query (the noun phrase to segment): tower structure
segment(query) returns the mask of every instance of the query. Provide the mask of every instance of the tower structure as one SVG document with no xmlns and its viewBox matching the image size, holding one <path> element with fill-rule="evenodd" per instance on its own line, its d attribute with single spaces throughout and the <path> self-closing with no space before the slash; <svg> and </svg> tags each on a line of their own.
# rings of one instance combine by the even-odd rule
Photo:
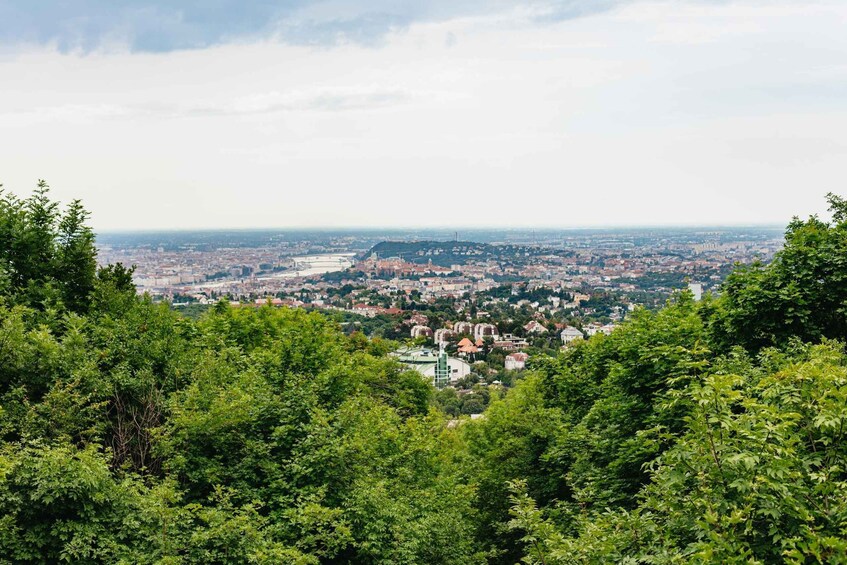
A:
<svg viewBox="0 0 847 565">
<path fill-rule="evenodd" d="M 448 356 L 442 344 L 441 344 L 436 362 L 434 376 L 434 384 L 437 389 L 442 389 L 450 383 L 450 369 L 448 361 Z"/>
</svg>

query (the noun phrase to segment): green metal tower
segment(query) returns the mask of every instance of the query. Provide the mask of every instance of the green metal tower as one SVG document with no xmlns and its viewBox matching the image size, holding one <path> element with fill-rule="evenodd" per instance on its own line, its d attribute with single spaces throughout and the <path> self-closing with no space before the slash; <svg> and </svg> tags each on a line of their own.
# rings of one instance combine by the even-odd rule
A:
<svg viewBox="0 0 847 565">
<path fill-rule="evenodd" d="M 442 344 L 436 361 L 434 379 L 434 384 L 436 388 L 441 389 L 448 385 L 450 382 L 450 368 L 448 362 L 448 358 L 447 354 L 444 350 Z"/>
</svg>

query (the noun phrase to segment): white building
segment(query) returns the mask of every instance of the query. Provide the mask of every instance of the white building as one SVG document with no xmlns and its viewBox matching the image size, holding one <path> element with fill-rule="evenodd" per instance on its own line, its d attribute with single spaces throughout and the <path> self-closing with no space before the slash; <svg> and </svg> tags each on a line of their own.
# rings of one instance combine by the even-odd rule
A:
<svg viewBox="0 0 847 565">
<path fill-rule="evenodd" d="M 440 351 L 428 348 L 417 348 L 413 349 L 403 349 L 390 354 L 394 357 L 401 363 L 415 370 L 434 381 L 439 352 Z M 471 365 L 460 359 L 452 357 L 448 357 L 447 362 L 450 384 L 454 384 L 472 372 Z"/>
<path fill-rule="evenodd" d="M 472 372 L 470 364 L 460 359 L 452 357 L 448 357 L 449 379 L 451 385 L 456 384 L 459 380 L 468 375 Z M 426 377 L 434 379 L 436 366 L 435 363 L 424 366 L 419 366 L 415 368 Z"/>
<path fill-rule="evenodd" d="M 593 336 L 599 333 L 605 335 L 609 335 L 617 327 L 613 324 L 600 325 L 592 323 L 585 326 L 585 334 L 589 336 Z"/>
<path fill-rule="evenodd" d="M 492 324 L 483 323 L 479 323 L 474 326 L 473 330 L 474 340 L 477 341 L 482 340 L 486 337 L 495 337 L 499 335 L 499 332 L 496 326 Z"/>
<path fill-rule="evenodd" d="M 453 326 L 453 331 L 457 334 L 461 335 L 462 334 L 467 334 L 469 335 L 473 333 L 473 329 L 474 327 L 472 323 L 468 322 L 456 322 Z"/>
<path fill-rule="evenodd" d="M 450 338 L 454 336 L 455 334 L 453 330 L 446 328 L 435 329 L 434 336 L 434 340 L 436 344 L 446 344 Z"/>
<path fill-rule="evenodd" d="M 504 366 L 506 370 L 523 370 L 528 359 L 528 354 L 522 352 L 518 352 L 505 356 Z"/>
<path fill-rule="evenodd" d="M 574 327 L 568 326 L 562 330 L 560 335 L 562 343 L 566 345 L 575 341 L 584 339 L 584 334 L 580 331 Z"/>
<path fill-rule="evenodd" d="M 411 338 L 426 337 L 432 337 L 433 333 L 432 329 L 426 326 L 418 325 L 411 328 Z"/>
<path fill-rule="evenodd" d="M 703 293 L 703 288 L 702 284 L 698 283 L 688 283 L 688 289 L 693 295 L 695 301 L 701 301 Z"/>
</svg>

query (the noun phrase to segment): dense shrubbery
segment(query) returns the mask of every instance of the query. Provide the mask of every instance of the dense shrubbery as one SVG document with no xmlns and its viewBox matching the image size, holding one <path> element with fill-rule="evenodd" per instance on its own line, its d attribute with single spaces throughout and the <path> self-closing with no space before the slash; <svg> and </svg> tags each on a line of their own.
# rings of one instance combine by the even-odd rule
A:
<svg viewBox="0 0 847 565">
<path fill-rule="evenodd" d="M 493 394 L 484 419 L 448 427 L 450 398 L 387 358 L 381 343 L 343 334 L 337 324 L 318 314 L 284 309 L 219 306 L 195 321 L 134 295 L 131 270 L 119 265 L 96 269 L 92 235 L 79 202 L 60 212 L 42 184 L 29 200 L 5 196 L 0 203 L 0 562 L 251 563 L 528 563 L 847 562 L 847 429 L 847 362 L 841 342 L 847 329 L 847 204 L 832 196 L 833 222 L 793 220 L 786 233 L 786 247 L 771 265 L 736 270 L 719 296 L 697 303 L 683 293 L 659 312 L 640 311 L 609 337 L 598 336 L 555 358 L 545 359 L 502 399 Z"/>
<path fill-rule="evenodd" d="M 545 448 L 496 481 L 504 493 L 508 480 L 511 508 L 501 504 L 490 520 L 521 535 L 522 545 L 503 544 L 500 537 L 492 546 L 510 553 L 504 563 L 524 555 L 528 563 L 625 562 L 641 563 L 736 562 L 847 562 L 847 446 L 844 435 L 847 418 L 847 362 L 842 341 L 847 321 L 847 237 L 847 202 L 830 195 L 832 224 L 814 218 L 792 221 L 787 230 L 785 248 L 770 265 L 738 269 L 723 286 L 722 296 L 695 304 L 684 294 L 656 314 L 641 312 L 611 336 L 595 338 L 540 367 L 538 378 L 528 379 L 489 412 L 490 418 L 472 427 L 475 435 L 498 433 L 517 439 L 553 427 L 544 440 L 531 443 Z M 534 396 L 531 406 L 551 410 L 545 418 L 536 418 L 525 404 Z M 550 488 L 551 478 L 560 479 L 557 489 Z"/>
</svg>

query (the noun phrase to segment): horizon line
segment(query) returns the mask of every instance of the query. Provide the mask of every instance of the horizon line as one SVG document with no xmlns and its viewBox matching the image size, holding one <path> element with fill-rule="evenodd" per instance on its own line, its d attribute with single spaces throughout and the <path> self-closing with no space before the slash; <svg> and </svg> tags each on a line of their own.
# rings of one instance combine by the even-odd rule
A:
<svg viewBox="0 0 847 565">
<path fill-rule="evenodd" d="M 641 230 L 646 229 L 682 229 L 711 228 L 730 228 L 785 229 L 785 224 L 771 223 L 711 223 L 693 224 L 601 224 L 565 227 L 545 226 L 370 226 L 325 225 L 310 227 L 299 226 L 225 227 L 159 228 L 115 228 L 100 230 L 93 230 L 95 234 L 133 234 L 166 233 L 185 233 L 205 231 L 236 232 L 286 231 L 399 231 L 403 232 L 422 231 L 449 231 L 454 232 L 471 231 L 567 231 L 621 229 Z"/>
</svg>

